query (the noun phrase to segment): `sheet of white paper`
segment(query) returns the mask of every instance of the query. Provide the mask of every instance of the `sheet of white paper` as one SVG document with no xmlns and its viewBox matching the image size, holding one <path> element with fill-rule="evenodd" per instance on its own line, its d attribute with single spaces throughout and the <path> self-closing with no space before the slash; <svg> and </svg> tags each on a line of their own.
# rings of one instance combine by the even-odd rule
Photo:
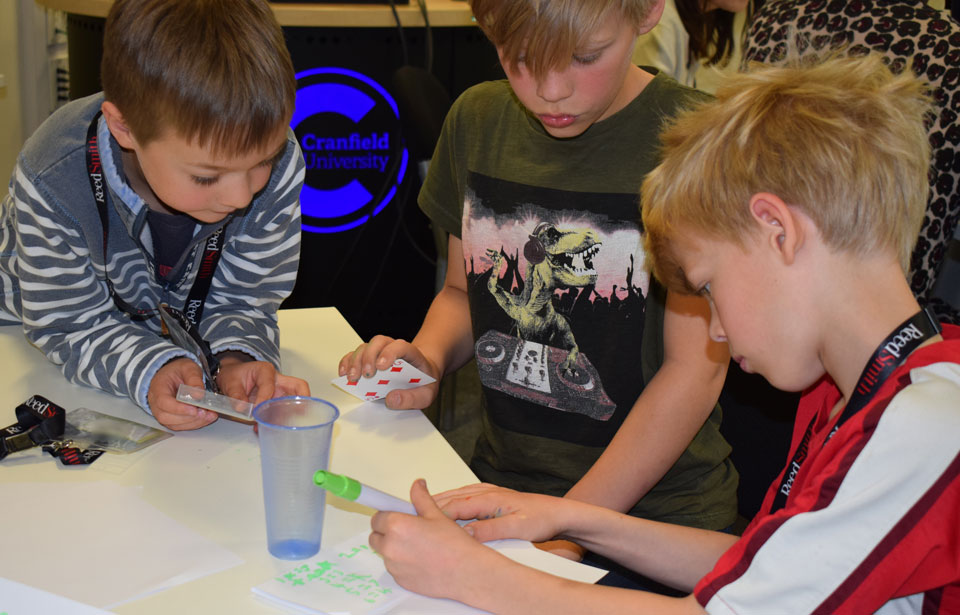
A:
<svg viewBox="0 0 960 615">
<path fill-rule="evenodd" d="M 453 601 L 432 599 L 412 593 L 399 586 L 385 569 L 382 559 L 367 545 L 368 533 L 365 531 L 331 548 L 322 550 L 314 557 L 290 568 L 284 573 L 251 589 L 256 595 L 304 613 L 327 615 L 371 615 L 383 613 L 423 614 L 432 613 L 447 615 L 471 614 L 484 612 Z M 490 547 L 519 562 L 559 576 L 588 583 L 595 583 L 606 571 L 561 558 L 533 547 L 529 542 L 514 540 L 503 540 L 487 543 Z"/>
<path fill-rule="evenodd" d="M 31 518 L 33 526 L 47 528 L 51 531 L 27 533 L 7 532 L 4 537 L 4 551 L 10 553 L 32 551 L 35 555 L 28 560 L 11 557 L 0 558 L 0 576 L 34 587 L 55 589 L 58 594 L 79 602 L 108 609 L 137 598 L 241 564 L 241 558 L 165 515 L 139 497 L 137 488 L 104 481 L 78 483 L 10 483 L 4 485 L 4 506 L 0 511 L 0 525 L 11 529 L 19 518 Z M 64 541 L 70 544 L 69 552 L 63 549 Z"/>
<path fill-rule="evenodd" d="M 83 604 L 25 585 L 0 577 L 0 615 L 33 615 L 39 613 L 65 615 L 108 615 L 108 612 Z"/>
</svg>

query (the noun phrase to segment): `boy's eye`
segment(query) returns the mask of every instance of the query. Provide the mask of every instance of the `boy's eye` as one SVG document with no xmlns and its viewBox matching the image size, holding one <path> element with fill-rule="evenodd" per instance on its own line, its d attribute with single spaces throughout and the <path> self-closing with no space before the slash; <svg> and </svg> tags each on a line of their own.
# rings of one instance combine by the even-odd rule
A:
<svg viewBox="0 0 960 615">
<path fill-rule="evenodd" d="M 585 54 L 574 54 L 573 59 L 577 64 L 584 65 L 594 64 L 600 58 L 601 54 L 598 52 L 599 53 Z"/>
<path fill-rule="evenodd" d="M 702 286 L 698 292 L 699 295 L 705 297 L 709 298 L 711 294 L 710 291 L 710 283 L 708 282 Z"/>
<path fill-rule="evenodd" d="M 206 186 L 214 184 L 218 179 L 216 176 L 210 177 L 192 176 L 192 180 L 197 184 L 202 186 Z"/>
</svg>

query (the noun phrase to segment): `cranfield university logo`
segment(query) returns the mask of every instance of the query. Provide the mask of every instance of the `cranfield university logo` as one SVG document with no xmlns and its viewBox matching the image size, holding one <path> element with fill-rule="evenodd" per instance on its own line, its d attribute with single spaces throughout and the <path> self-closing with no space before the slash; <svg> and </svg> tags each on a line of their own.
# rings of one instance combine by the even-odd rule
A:
<svg viewBox="0 0 960 615">
<path fill-rule="evenodd" d="M 306 164 L 306 178 L 301 194 L 302 229 L 306 231 L 321 233 L 336 233 L 362 225 L 389 205 L 403 180 L 407 168 L 408 154 L 401 141 L 399 115 L 396 103 L 383 87 L 368 77 L 352 70 L 331 67 L 306 70 L 296 75 L 298 86 L 296 105 L 291 124 L 300 144 Z"/>
</svg>

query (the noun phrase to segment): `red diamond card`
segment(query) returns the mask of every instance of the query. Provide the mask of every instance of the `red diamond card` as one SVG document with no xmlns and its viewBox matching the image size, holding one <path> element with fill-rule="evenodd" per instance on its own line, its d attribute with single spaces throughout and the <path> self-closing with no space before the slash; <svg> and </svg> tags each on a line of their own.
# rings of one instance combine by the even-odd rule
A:
<svg viewBox="0 0 960 615">
<path fill-rule="evenodd" d="M 345 375 L 332 379 L 332 384 L 364 401 L 373 401 L 381 399 L 387 395 L 390 391 L 398 389 L 408 389 L 433 383 L 435 379 L 410 364 L 402 359 L 397 359 L 389 368 L 377 371 L 372 377 L 362 377 L 355 381 L 350 381 Z"/>
</svg>

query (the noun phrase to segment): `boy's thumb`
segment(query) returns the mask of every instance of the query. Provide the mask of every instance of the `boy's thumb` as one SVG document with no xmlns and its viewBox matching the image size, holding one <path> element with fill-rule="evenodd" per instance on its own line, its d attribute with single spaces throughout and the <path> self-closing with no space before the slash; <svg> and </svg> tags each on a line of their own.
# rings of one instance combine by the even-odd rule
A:
<svg viewBox="0 0 960 615">
<path fill-rule="evenodd" d="M 420 478 L 415 481 L 411 487 L 410 496 L 411 502 L 417 511 L 419 516 L 426 517 L 434 517 L 438 515 L 444 516 L 429 493 L 424 479 Z"/>
</svg>

